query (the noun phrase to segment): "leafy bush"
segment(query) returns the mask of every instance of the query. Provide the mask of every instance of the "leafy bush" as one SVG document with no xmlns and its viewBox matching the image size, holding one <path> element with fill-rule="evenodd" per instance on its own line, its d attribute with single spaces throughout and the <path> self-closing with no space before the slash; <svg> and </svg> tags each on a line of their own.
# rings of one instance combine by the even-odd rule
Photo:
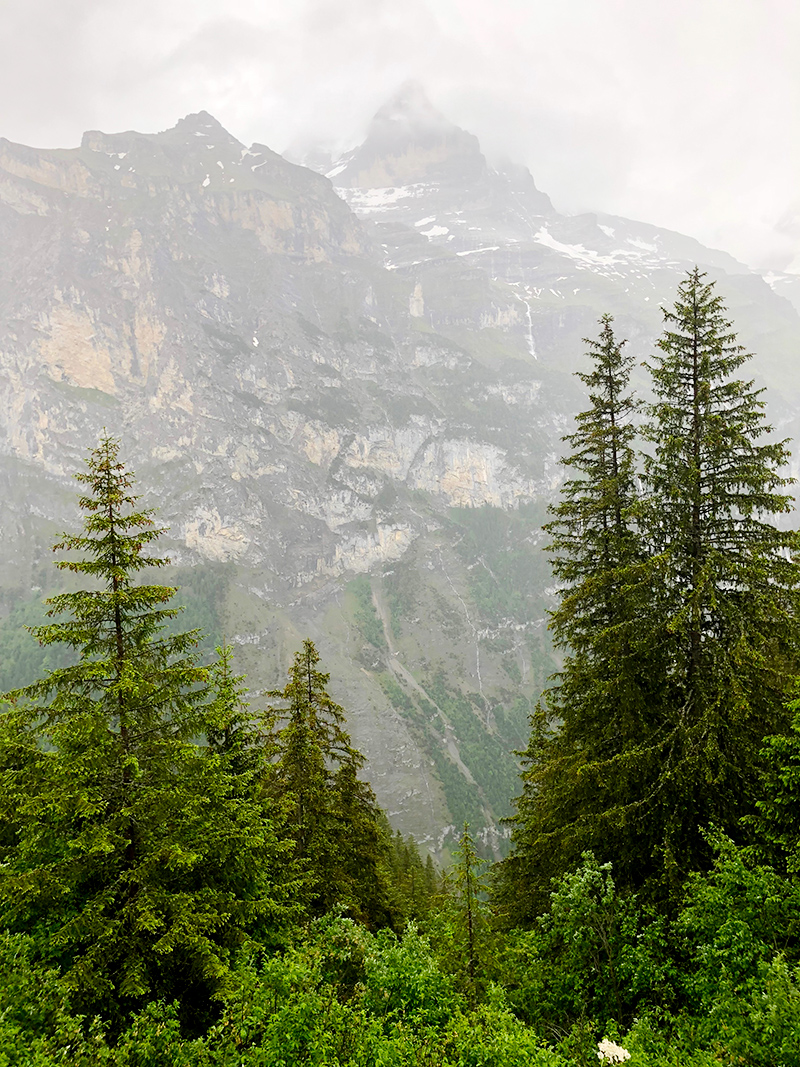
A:
<svg viewBox="0 0 800 1067">
<path fill-rule="evenodd" d="M 630 1023 L 643 999 L 663 983 L 666 971 L 663 961 L 663 924 L 657 920 L 647 921 L 634 896 L 622 897 L 616 893 L 610 863 L 600 865 L 590 853 L 584 853 L 582 866 L 555 882 L 549 911 L 541 916 L 533 930 L 512 932 L 507 941 L 505 970 L 512 990 L 509 1001 L 522 1017 L 557 1038 L 578 1022 L 592 1020 L 599 1028 Z"/>
<path fill-rule="evenodd" d="M 773 869 L 750 862 L 746 853 L 721 834 L 710 838 L 717 857 L 710 873 L 695 875 L 689 882 L 685 903 L 676 922 L 676 933 L 683 941 L 687 958 L 683 984 L 689 1013 L 702 1020 L 700 1040 L 710 1047 L 721 1047 L 755 1065 L 800 1064 L 800 988 L 797 969 L 789 961 L 797 961 L 800 942 L 800 888 L 795 881 L 782 878 Z"/>
<path fill-rule="evenodd" d="M 0 1064 L 4 1067 L 45 1067 L 50 1064 L 68 1062 L 73 1067 L 85 1067 L 111 1063 L 102 1028 L 98 1021 L 86 1020 L 72 1013 L 65 988 L 60 981 L 58 972 L 35 962 L 32 940 L 24 935 L 0 934 Z"/>
<path fill-rule="evenodd" d="M 391 931 L 381 931 L 375 938 L 365 958 L 365 1006 L 374 1015 L 393 1022 L 411 1023 L 418 1027 L 442 1026 L 460 1000 L 454 991 L 451 979 L 441 971 L 432 953 L 428 939 L 419 933 L 414 923 L 410 923 L 400 940 Z"/>
</svg>

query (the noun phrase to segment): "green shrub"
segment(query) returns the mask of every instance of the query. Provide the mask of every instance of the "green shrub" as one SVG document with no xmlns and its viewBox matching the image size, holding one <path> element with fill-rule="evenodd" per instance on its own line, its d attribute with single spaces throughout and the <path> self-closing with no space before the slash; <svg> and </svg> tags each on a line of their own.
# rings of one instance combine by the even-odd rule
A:
<svg viewBox="0 0 800 1067">
<path fill-rule="evenodd" d="M 400 940 L 392 931 L 382 931 L 376 935 L 365 957 L 365 1007 L 373 1014 L 386 1020 L 413 1024 L 418 1027 L 442 1026 L 461 1000 L 454 992 L 452 980 L 442 972 L 432 953 L 429 940 L 418 932 L 415 924 L 410 922 Z"/>
<path fill-rule="evenodd" d="M 514 931 L 507 939 L 504 966 L 511 989 L 510 1003 L 523 1018 L 554 1037 L 568 1033 L 576 1022 L 595 1021 L 597 1030 L 630 1023 L 642 1002 L 665 982 L 663 922 L 645 919 L 635 897 L 621 897 L 616 892 L 610 863 L 600 865 L 589 852 L 584 854 L 582 866 L 555 882 L 549 911 L 541 916 L 531 931 Z"/>
<path fill-rule="evenodd" d="M 700 1019 L 701 1043 L 742 1057 L 752 1065 L 800 1064 L 800 994 L 797 971 L 790 961 L 797 962 L 800 927 L 800 890 L 795 881 L 781 877 L 771 868 L 755 864 L 727 838 L 719 834 L 710 838 L 717 857 L 711 872 L 695 875 L 689 882 L 685 902 L 676 922 L 676 933 L 682 940 L 687 958 L 683 981 L 688 1013 Z"/>
<path fill-rule="evenodd" d="M 99 1021 L 85 1020 L 71 1012 L 67 991 L 56 970 L 35 962 L 32 940 L 28 937 L 3 933 L 0 937 L 0 1066 L 5 1067 L 44 1067 L 57 1063 L 69 1063 L 71 1067 L 92 1067 L 112 1063 Z"/>
</svg>

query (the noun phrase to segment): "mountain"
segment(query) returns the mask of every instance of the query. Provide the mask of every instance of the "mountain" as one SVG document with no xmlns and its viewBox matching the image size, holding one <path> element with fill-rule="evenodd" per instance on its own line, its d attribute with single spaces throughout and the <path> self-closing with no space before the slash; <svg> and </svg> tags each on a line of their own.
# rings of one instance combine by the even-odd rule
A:
<svg viewBox="0 0 800 1067">
<path fill-rule="evenodd" d="M 50 563 L 54 536 L 77 521 L 72 476 L 104 426 L 119 434 L 149 504 L 158 506 L 190 623 L 230 640 L 254 691 L 278 686 L 303 636 L 316 640 L 357 744 L 368 755 L 370 780 L 394 824 L 440 852 L 465 818 L 489 850 L 502 848 L 501 819 L 518 787 L 513 750 L 526 744 L 527 718 L 554 663 L 546 634 L 549 576 L 539 528 L 560 479 L 560 439 L 583 400 L 572 376 L 600 314 L 608 310 L 643 359 L 661 330 L 659 303 L 671 301 L 683 271 L 697 262 L 718 280 L 744 344 L 757 353 L 753 373 L 771 388 L 771 412 L 783 435 L 799 436 L 800 394 L 791 366 L 800 341 L 800 315 L 789 299 L 794 275 L 762 277 L 728 256 L 680 235 L 609 215 L 560 215 L 524 167 L 489 164 L 474 136 L 450 124 L 412 84 L 379 110 L 362 145 L 337 161 L 308 158 L 328 176 L 283 159 L 264 145 L 243 146 L 204 111 L 159 134 L 89 132 L 78 149 L 44 151 L 0 141 L 0 465 L 5 507 L 0 514 L 0 678 L 5 686 L 28 680 L 52 662 L 20 630 L 61 578 Z"/>
</svg>

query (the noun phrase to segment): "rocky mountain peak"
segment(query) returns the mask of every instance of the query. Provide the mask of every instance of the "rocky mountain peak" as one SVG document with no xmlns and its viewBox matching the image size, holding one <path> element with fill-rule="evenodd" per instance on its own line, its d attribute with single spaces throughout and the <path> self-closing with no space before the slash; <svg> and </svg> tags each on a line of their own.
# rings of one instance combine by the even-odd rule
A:
<svg viewBox="0 0 800 1067">
<path fill-rule="evenodd" d="M 432 181 L 459 182 L 479 180 L 486 170 L 486 161 L 481 152 L 477 137 L 453 124 L 432 105 L 421 85 L 415 82 L 407 82 L 376 113 L 369 126 L 366 141 L 335 168 L 336 186 L 367 188 L 390 187 Z"/>
<path fill-rule="evenodd" d="M 174 126 L 155 134 L 146 134 L 136 131 L 130 131 L 110 134 L 95 130 L 85 132 L 82 139 L 81 148 L 96 152 L 106 151 L 110 148 L 124 144 L 143 146 L 147 144 L 193 147 L 216 146 L 244 147 L 215 118 L 205 111 L 186 115 Z"/>
<path fill-rule="evenodd" d="M 106 189 L 147 189 L 150 195 L 155 188 L 176 180 L 193 184 L 197 182 L 204 190 L 211 186 L 216 190 L 231 185 L 241 187 L 240 165 L 245 147 L 235 138 L 209 113 L 202 111 L 182 118 L 172 127 L 157 133 L 144 133 L 133 130 L 111 133 L 93 130 L 84 133 L 80 148 L 73 151 L 78 162 Z M 58 167 L 58 159 L 54 157 L 53 162 Z"/>
<path fill-rule="evenodd" d="M 178 120 L 177 124 L 170 129 L 177 129 L 181 128 L 189 130 L 206 129 L 212 129 L 226 132 L 219 121 L 207 111 L 202 110 L 195 113 L 191 113 Z"/>
<path fill-rule="evenodd" d="M 364 143 L 326 170 L 338 193 L 358 216 L 378 224 L 389 266 L 417 263 L 445 246 L 451 254 L 468 254 L 486 246 L 496 247 L 499 241 L 528 239 L 554 210 L 548 197 L 537 189 L 528 169 L 510 164 L 497 169 L 488 164 L 476 136 L 454 124 L 433 106 L 419 82 L 407 82 L 374 114 Z"/>
<path fill-rule="evenodd" d="M 427 136 L 443 137 L 464 132 L 447 119 L 431 102 L 421 84 L 416 81 L 407 81 L 376 112 L 368 129 L 368 137 L 395 142 L 417 139 Z M 467 134 L 477 144 L 477 139 Z"/>
<path fill-rule="evenodd" d="M 199 112 L 189 114 L 178 121 L 175 126 L 158 135 L 160 137 L 167 137 L 172 141 L 179 137 L 189 141 L 193 138 L 198 138 L 225 143 L 230 142 L 240 143 L 225 129 L 219 121 L 204 110 Z"/>
<path fill-rule="evenodd" d="M 186 116 L 179 120 L 175 126 L 151 136 L 153 140 L 163 145 L 176 146 L 183 146 L 191 148 L 214 147 L 236 149 L 241 150 L 244 146 L 223 127 L 221 123 L 206 111 L 200 111 Z"/>
</svg>

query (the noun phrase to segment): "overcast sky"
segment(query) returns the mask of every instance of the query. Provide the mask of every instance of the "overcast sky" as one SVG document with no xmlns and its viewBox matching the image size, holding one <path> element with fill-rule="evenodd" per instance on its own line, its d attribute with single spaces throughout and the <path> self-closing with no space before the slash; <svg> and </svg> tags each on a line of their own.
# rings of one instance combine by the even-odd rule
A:
<svg viewBox="0 0 800 1067">
<path fill-rule="evenodd" d="M 279 151 L 307 140 L 350 146 L 361 140 L 370 116 L 403 81 L 413 77 L 424 84 L 433 102 L 455 122 L 477 134 L 488 153 L 502 153 L 529 166 L 538 184 L 562 211 L 602 210 L 682 230 L 758 266 L 800 270 L 800 2 L 786 0 L 0 0 L 0 136 L 40 147 L 74 147 L 84 130 L 165 129 L 186 113 L 207 109 L 243 142 L 258 140 Z"/>
</svg>

